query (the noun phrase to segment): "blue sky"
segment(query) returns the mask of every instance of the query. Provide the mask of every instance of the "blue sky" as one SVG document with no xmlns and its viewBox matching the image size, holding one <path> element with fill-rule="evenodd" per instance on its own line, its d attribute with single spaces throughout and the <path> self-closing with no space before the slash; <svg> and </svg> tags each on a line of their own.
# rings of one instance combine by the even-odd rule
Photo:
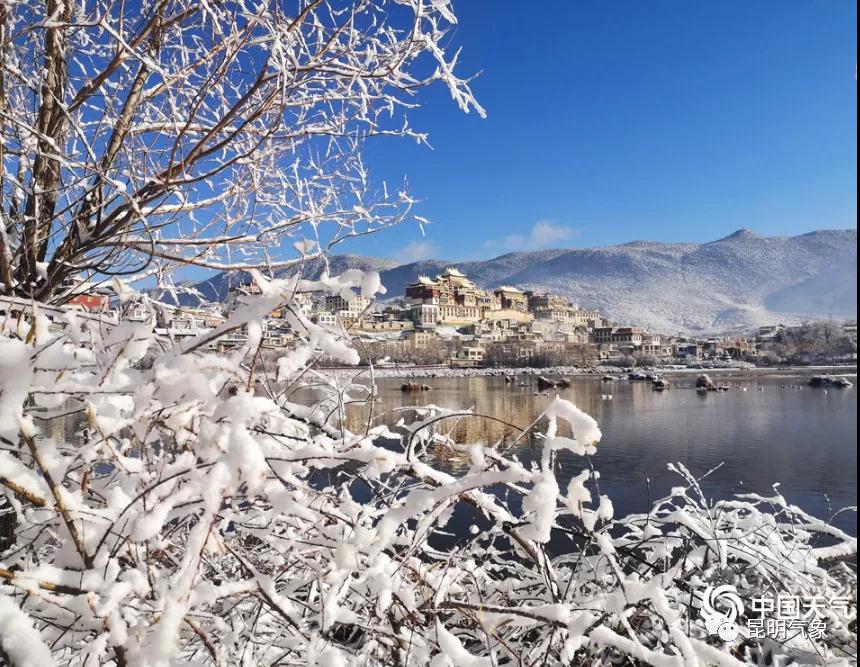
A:
<svg viewBox="0 0 860 667">
<path fill-rule="evenodd" d="M 453 259 L 487 258 L 520 249 L 604 245 L 634 240 L 709 241 L 745 226 L 761 234 L 794 234 L 822 228 L 857 228 L 856 3 L 852 0 L 797 0 L 773 2 L 594 1 L 517 3 L 506 0 L 453 0 L 460 21 L 451 39 L 463 48 L 460 73 L 481 72 L 473 87 L 489 118 L 461 114 L 441 86 L 425 92 L 411 125 L 429 131 L 433 151 L 402 140 L 381 139 L 367 148 L 371 174 L 397 184 L 407 176 L 413 193 L 423 199 L 418 212 L 434 221 L 423 236 L 413 224 L 344 246 L 339 250 L 408 261 L 429 256 Z"/>
</svg>

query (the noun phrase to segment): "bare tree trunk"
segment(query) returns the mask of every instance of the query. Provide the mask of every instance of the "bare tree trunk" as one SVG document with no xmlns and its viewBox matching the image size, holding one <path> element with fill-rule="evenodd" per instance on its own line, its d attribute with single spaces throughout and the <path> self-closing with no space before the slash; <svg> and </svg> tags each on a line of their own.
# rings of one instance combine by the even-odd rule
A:
<svg viewBox="0 0 860 667">
<path fill-rule="evenodd" d="M 45 55 L 37 127 L 37 150 L 33 164 L 31 183 L 24 210 L 24 231 L 22 261 L 19 267 L 18 282 L 26 286 L 27 291 L 31 291 L 38 281 L 39 275 L 37 265 L 45 260 L 48 249 L 59 189 L 61 166 L 60 152 L 64 146 L 66 128 L 65 93 L 68 80 L 65 28 L 59 25 L 52 25 L 45 30 Z M 71 5 L 65 0 L 46 0 L 46 16 L 54 23 L 71 20 Z"/>
<path fill-rule="evenodd" d="M 5 210 L 5 195 L 3 185 L 5 181 L 5 168 L 6 158 L 4 142 L 0 141 L 0 281 L 2 285 L 1 293 L 11 293 L 13 285 L 12 268 L 12 250 L 7 231 L 8 227 Z M 6 69 L 2 64 L 4 54 L 0 51 L 0 111 L 5 115 L 7 107 L 6 100 Z M 5 3 L 0 3 L 0 49 L 5 49 L 7 38 L 7 8 Z M 4 134 L 2 126 L 0 126 L 0 135 Z M 5 125 L 5 120 L 1 121 Z"/>
</svg>

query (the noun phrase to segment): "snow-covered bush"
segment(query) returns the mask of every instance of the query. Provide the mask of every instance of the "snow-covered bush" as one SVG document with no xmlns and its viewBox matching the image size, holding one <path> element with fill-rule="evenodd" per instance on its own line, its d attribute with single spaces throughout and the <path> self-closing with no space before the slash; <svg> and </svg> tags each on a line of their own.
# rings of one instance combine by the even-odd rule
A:
<svg viewBox="0 0 860 667">
<path fill-rule="evenodd" d="M 661 665 L 814 662 L 852 659 L 856 616 L 856 571 L 845 559 L 856 554 L 856 540 L 777 498 L 743 497 L 708 504 L 691 474 L 679 467 L 679 486 L 646 515 L 617 518 L 587 459 L 602 436 L 595 420 L 559 398 L 545 412 L 535 435 L 535 462 L 517 459 L 514 441 L 492 446 L 452 443 L 438 426 L 452 414 L 433 405 L 408 412 L 391 428 L 371 422 L 355 433 L 341 419 L 345 404 L 366 398 L 366 384 L 341 383 L 313 370 L 312 359 L 323 352 L 353 364 L 357 357 L 346 341 L 296 315 L 289 316 L 304 341 L 268 372 L 253 362 L 259 342 L 259 318 L 298 291 L 325 289 L 325 284 L 292 279 L 271 281 L 257 276 L 262 292 L 222 326 L 248 325 L 248 343 L 230 354 L 205 351 L 212 334 L 173 345 L 155 337 L 150 324 L 106 326 L 71 314 L 63 322 L 47 320 L 37 305 L 3 322 L 0 352 L 0 488 L 16 513 L 15 539 L 0 554 L 0 648 L 11 664 L 110 664 L 506 665 L 607 663 L 626 660 Z M 711 636 L 699 609 L 706 586 L 733 585 L 742 597 L 818 596 L 824 630 L 819 639 L 797 636 L 784 643 L 743 637 L 727 642 Z M 450 475 L 431 452 L 441 445 L 469 458 L 472 467 L 463 475 Z M 304 381 L 329 388 L 317 406 L 290 403 L 291 390 Z M 561 487 L 554 472 L 561 456 L 582 457 L 582 473 Z M 143 371 L 136 362 L 153 349 L 159 353 L 151 368 Z M 77 429 L 50 429 L 59 418 L 80 421 Z M 375 280 L 353 275 L 349 284 L 372 286 Z"/>
<path fill-rule="evenodd" d="M 355 433 L 345 427 L 345 406 L 367 398 L 367 388 L 315 370 L 319 357 L 355 365 L 359 356 L 344 337 L 310 322 L 293 305 L 297 294 L 358 289 L 370 297 L 379 290 L 379 275 L 354 271 L 313 281 L 282 277 L 352 237 L 373 233 L 408 218 L 414 201 L 405 189 L 373 185 L 362 160 L 363 141 L 373 135 L 427 138 L 407 122 L 419 89 L 440 81 L 460 108 L 483 113 L 447 49 L 454 17 L 448 0 L 161 1 L 49 0 L 43 2 L 0 2 L 0 590 L 0 661 L 22 666 L 74 665 L 540 665 L 638 661 L 664 665 L 834 661 L 852 656 L 856 607 L 855 540 L 776 497 L 705 502 L 692 476 L 682 470 L 681 486 L 647 515 L 617 519 L 590 466 L 562 488 L 554 475 L 558 457 L 587 457 L 601 437 L 597 423 L 568 402 L 555 400 L 534 431 L 537 462 L 517 459 L 514 441 L 494 447 L 450 442 L 438 425 L 451 414 L 433 405 L 405 414 L 395 427 L 372 421 Z M 183 291 L 171 271 L 189 267 L 252 272 L 260 291 L 216 329 L 178 343 L 155 332 L 156 319 L 116 324 L 69 310 L 48 310 L 118 273 L 117 295 L 129 299 L 131 284 Z M 706 586 L 731 585 L 745 595 L 820 595 L 823 636 L 788 640 L 710 638 L 699 608 Z M 274 362 L 260 353 L 263 317 L 282 309 L 299 342 Z M 431 454 L 440 445 L 470 456 L 470 471 L 452 476 Z M 327 390 L 317 406 L 295 403 L 293 390 L 309 381 Z M 218 354 L 212 346 L 240 328 L 248 335 L 241 348 Z"/>
</svg>

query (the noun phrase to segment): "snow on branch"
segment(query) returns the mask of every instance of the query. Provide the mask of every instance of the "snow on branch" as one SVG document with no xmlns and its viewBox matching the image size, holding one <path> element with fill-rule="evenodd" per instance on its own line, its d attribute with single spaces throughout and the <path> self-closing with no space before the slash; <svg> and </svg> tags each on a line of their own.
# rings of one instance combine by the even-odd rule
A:
<svg viewBox="0 0 860 667">
<path fill-rule="evenodd" d="M 448 27 L 456 21 L 448 2 L 421 0 L 380 0 L 341 3 L 328 0 L 246 2 L 147 1 L 128 5 L 102 0 L 74 3 L 64 0 L 33 3 L 12 1 L 0 6 L 0 293 L 64 302 L 63 282 L 82 274 L 91 277 L 164 275 L 177 267 L 190 265 L 212 269 L 281 268 L 296 260 L 292 244 L 311 240 L 322 251 L 354 236 L 373 233 L 410 218 L 414 199 L 406 192 L 372 182 L 361 155 L 364 144 L 372 136 L 401 136 L 424 142 L 427 135 L 412 128 L 407 117 L 423 87 L 441 82 L 464 111 L 484 112 L 470 91 L 469 81 L 455 74 L 456 56 L 447 55 Z"/>
<path fill-rule="evenodd" d="M 297 294 L 380 293 L 379 275 L 354 271 L 307 280 L 282 274 L 352 238 L 385 229 L 411 216 L 415 200 L 407 191 L 373 185 L 361 153 L 368 137 L 390 135 L 427 140 L 407 119 L 420 89 L 440 81 L 462 110 L 484 113 L 446 48 L 455 18 L 448 0 L 307 0 L 279 2 L 161 0 L 134 2 L 0 2 L 0 661 L 14 665 L 82 664 L 87 665 L 524 665 L 644 662 L 658 665 L 836 663 L 856 656 L 856 540 L 776 496 L 706 501 L 694 476 L 678 465 L 680 486 L 645 514 L 618 518 L 587 459 L 603 437 L 596 421 L 568 402 L 557 399 L 531 428 L 499 446 L 453 442 L 445 426 L 453 419 L 482 419 L 431 405 L 402 412 L 394 425 L 375 419 L 350 429 L 349 405 L 373 398 L 373 386 L 330 378 L 313 366 L 321 356 L 357 364 L 348 334 L 310 322 L 296 305 Z M 221 325 L 178 342 L 157 326 L 165 305 L 141 296 L 151 316 L 123 322 L 62 307 L 84 285 L 111 280 L 121 302 L 135 297 L 128 283 L 152 278 L 176 290 L 172 271 L 185 266 L 248 271 L 256 287 Z M 815 598 L 818 633 L 798 633 L 783 642 L 714 629 L 710 592 L 729 587 L 745 599 Z M 272 363 L 261 354 L 266 316 L 283 310 L 297 343 Z M 469 470 L 455 475 L 432 453 L 440 447 L 470 458 Z M 562 488 L 555 476 L 562 456 L 582 461 L 582 471 Z M 515 445 L 530 437 L 540 452 L 537 462 L 519 459 Z M 225 341 L 241 329 L 241 342 L 226 350 Z"/>
<path fill-rule="evenodd" d="M 321 351 L 346 354 L 345 342 L 308 322 L 291 362 L 269 370 L 255 362 L 259 321 L 275 304 L 288 305 L 295 281 L 259 279 L 263 291 L 233 315 L 250 332 L 247 346 L 222 354 L 205 345 L 172 344 L 156 336 L 151 323 L 119 324 L 106 331 L 98 322 L 74 319 L 46 321 L 38 308 L 3 319 L 0 343 L 0 487 L 15 528 L 0 540 L 0 646 L 13 665 L 42 655 L 44 662 L 133 665 L 204 664 L 472 665 L 599 664 L 627 660 L 660 665 L 740 664 L 851 660 L 856 650 L 856 539 L 777 497 L 746 496 L 707 502 L 695 477 L 678 463 L 679 486 L 644 514 L 617 518 L 587 459 L 602 437 L 596 421 L 565 400 L 556 399 L 528 434 L 543 449 L 533 464 L 518 458 L 514 447 L 452 442 L 447 423 L 481 416 L 430 406 L 403 411 L 391 427 L 372 421 L 352 432 L 345 407 L 368 394 L 362 383 L 325 381 L 309 367 Z M 715 635 L 704 612 L 708 589 L 730 586 L 743 600 L 816 599 L 820 633 L 784 641 L 741 635 L 727 640 Z M 555 478 L 559 457 L 582 457 L 582 471 L 563 490 Z M 433 452 L 440 447 L 470 458 L 470 468 L 454 475 Z M 338 289 L 364 280 L 354 271 L 348 278 L 303 283 L 303 289 Z M 316 407 L 292 397 L 304 381 L 321 393 Z"/>
</svg>

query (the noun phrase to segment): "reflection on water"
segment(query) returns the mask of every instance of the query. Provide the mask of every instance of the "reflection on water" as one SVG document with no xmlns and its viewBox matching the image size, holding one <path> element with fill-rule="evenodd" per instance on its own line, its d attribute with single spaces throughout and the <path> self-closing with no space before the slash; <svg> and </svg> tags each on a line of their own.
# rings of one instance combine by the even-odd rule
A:
<svg viewBox="0 0 860 667">
<path fill-rule="evenodd" d="M 666 392 L 655 392 L 649 384 L 623 381 L 607 383 L 593 377 L 579 377 L 559 394 L 596 418 L 604 434 L 592 463 L 601 473 L 601 492 L 610 494 L 618 513 L 645 512 L 650 498 L 664 496 L 681 480 L 666 469 L 667 463 L 680 461 L 698 476 L 718 466 L 702 486 L 712 498 L 724 498 L 738 491 L 772 494 L 774 483 L 789 501 L 820 517 L 829 517 L 835 510 L 857 504 L 857 390 L 811 389 L 802 378 L 766 378 L 733 380 L 731 392 L 699 394 L 692 388 L 692 377 Z M 394 424 L 402 415 L 396 409 L 429 404 L 488 415 L 500 421 L 472 417 L 447 420 L 444 424 L 457 442 L 510 443 L 540 415 L 555 394 L 536 394 L 534 385 L 506 384 L 502 378 L 428 378 L 431 392 L 402 392 L 400 379 L 376 380 L 377 399 L 372 408 L 374 423 Z M 86 422 L 83 413 L 39 423 L 45 435 L 59 441 L 73 441 Z M 430 453 L 436 464 L 453 471 L 464 470 L 471 464 L 467 457 L 440 446 Z M 355 432 L 363 431 L 372 409 L 365 403 L 348 407 L 346 427 Z M 573 455 L 561 457 L 559 481 L 563 489 L 571 477 L 589 463 Z M 834 520 L 840 528 L 856 535 L 856 515 L 846 512 Z M 523 461 L 531 459 L 532 438 L 522 438 L 514 450 Z M 290 398 L 301 402 L 310 399 L 314 390 L 302 390 Z"/>
<path fill-rule="evenodd" d="M 680 461 L 698 475 L 720 465 L 702 487 L 715 499 L 737 492 L 773 493 L 773 484 L 791 501 L 822 518 L 857 502 L 856 391 L 810 389 L 803 378 L 767 378 L 732 380 L 730 392 L 699 395 L 692 387 L 692 377 L 666 392 L 655 392 L 649 384 L 623 381 L 608 383 L 592 377 L 581 377 L 559 394 L 596 418 L 605 436 L 591 462 L 601 473 L 601 491 L 611 495 L 620 513 L 646 511 L 650 486 L 652 499 L 665 494 L 681 480 L 666 469 L 666 463 Z M 525 387 L 505 383 L 502 378 L 478 378 L 427 379 L 431 392 L 400 392 L 400 379 L 376 380 L 378 399 L 373 408 L 375 419 L 391 424 L 397 420 L 396 408 L 430 403 L 451 409 L 473 409 L 476 413 L 489 415 L 523 428 L 528 426 L 552 400 L 551 395 L 536 395 L 534 384 Z M 457 442 L 510 442 L 520 431 L 491 420 L 468 418 L 449 422 Z M 561 487 L 588 463 L 577 457 L 568 457 L 561 460 Z M 370 410 L 367 406 L 352 406 L 348 413 L 347 428 L 362 431 Z M 466 458 L 436 451 L 449 469 L 468 467 Z M 856 516 L 847 513 L 836 519 L 838 526 L 856 535 Z M 530 443 L 524 439 L 517 453 L 528 459 Z"/>
</svg>

